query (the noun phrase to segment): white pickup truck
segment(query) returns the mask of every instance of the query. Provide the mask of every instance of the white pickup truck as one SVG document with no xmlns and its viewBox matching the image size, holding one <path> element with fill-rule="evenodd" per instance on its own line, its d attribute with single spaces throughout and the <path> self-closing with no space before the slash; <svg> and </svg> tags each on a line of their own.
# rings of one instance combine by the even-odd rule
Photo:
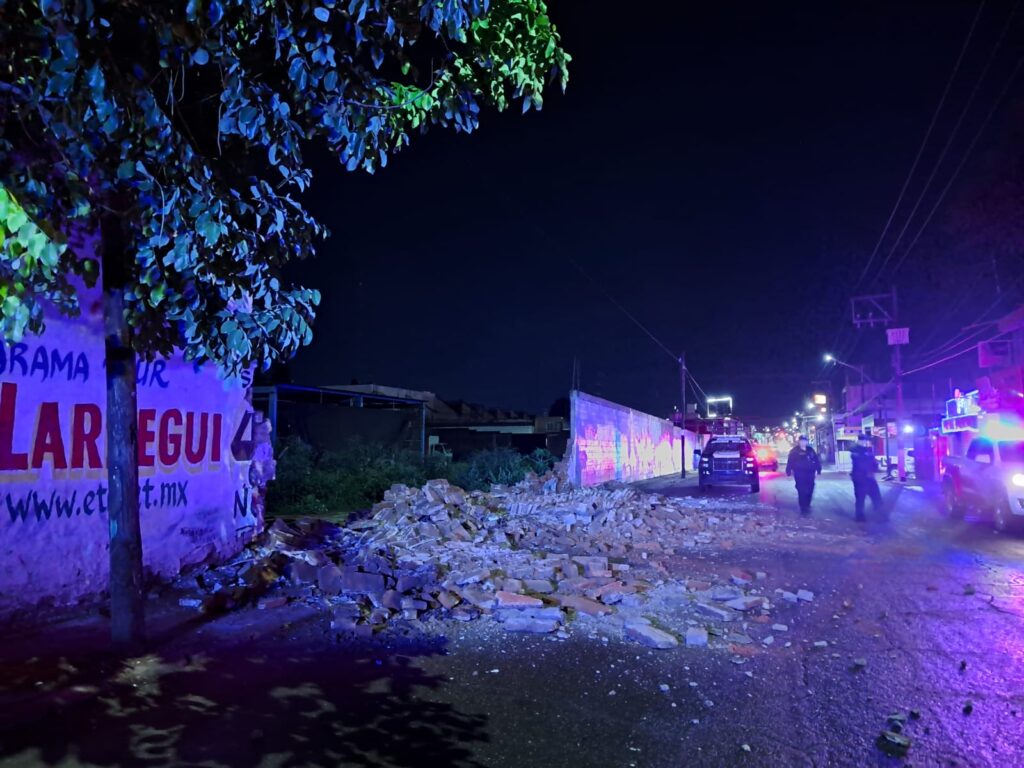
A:
<svg viewBox="0 0 1024 768">
<path fill-rule="evenodd" d="M 1024 529 L 1024 440 L 1017 439 L 1003 440 L 980 436 L 970 442 L 965 456 L 952 456 L 944 458 L 942 472 L 943 491 L 948 512 L 953 517 L 961 517 L 967 509 L 973 509 L 992 516 L 998 530 Z"/>
</svg>

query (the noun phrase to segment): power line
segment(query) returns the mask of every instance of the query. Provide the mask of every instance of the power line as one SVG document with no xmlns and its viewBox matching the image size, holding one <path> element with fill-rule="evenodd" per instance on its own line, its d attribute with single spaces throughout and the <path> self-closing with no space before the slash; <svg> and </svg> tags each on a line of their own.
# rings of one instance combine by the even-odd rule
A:
<svg viewBox="0 0 1024 768">
<path fill-rule="evenodd" d="M 705 391 L 697 381 L 695 377 L 689 372 L 687 378 L 692 384 L 695 388 L 695 395 L 698 390 L 701 397 L 702 396 L 706 402 L 709 397 Z"/>
<path fill-rule="evenodd" d="M 956 346 L 966 339 L 980 334 L 986 326 L 990 325 L 995 321 L 984 322 L 993 312 L 1001 308 L 1008 297 L 1015 301 L 1015 292 L 1024 280 L 1023 274 L 1011 282 L 1008 288 L 995 302 L 988 304 L 985 310 L 972 321 L 966 325 L 950 339 L 940 345 L 920 354 L 920 357 L 929 357 L 936 354 L 940 354 L 946 350 Z M 947 314 L 951 314 L 961 304 L 964 296 L 951 308 Z M 925 338 L 925 343 L 936 335 L 934 331 Z M 964 295 L 977 295 L 977 291 L 975 291 Z"/>
<path fill-rule="evenodd" d="M 986 0 L 981 0 L 955 62 L 910 168 L 875 246 L 852 289 L 855 290 L 862 284 L 870 269 L 892 224 L 934 129 L 959 70 L 985 6 Z M 842 356 L 848 356 L 857 343 L 858 337 L 844 322 L 833 338 L 830 348 Z"/>
<path fill-rule="evenodd" d="M 576 261 L 570 254 L 564 253 L 567 259 L 617 308 L 675 361 L 679 362 L 679 355 L 673 351 L 659 339 L 631 313 L 622 305 L 607 291 L 588 273 Z"/>
<path fill-rule="evenodd" d="M 955 181 L 981 136 L 1004 99 L 1017 76 L 1024 62 L 1024 57 L 1020 57 L 1002 90 L 972 140 L 949 180 L 943 189 L 924 222 L 918 230 L 915 236 L 895 267 L 893 274 L 897 272 L 918 241 L 939 208 L 949 190 Z"/>
<path fill-rule="evenodd" d="M 854 287 L 859 287 L 866 277 L 896 214 L 938 119 L 967 50 L 985 5 L 985 0 L 982 0 L 980 4 L 960 50 L 953 69 L 949 77 L 913 162 L 880 236 Z"/>
<path fill-rule="evenodd" d="M 998 334 L 995 336 L 981 341 L 960 351 L 916 368 L 902 372 L 905 376 L 931 368 L 954 359 L 974 350 L 977 345 L 990 342 L 998 339 L 1005 334 Z"/>
<path fill-rule="evenodd" d="M 1008 32 L 1021 0 L 1017 0 L 1005 22 L 1001 31 L 956 121 L 950 134 L 933 166 L 932 170 L 924 184 L 917 199 L 895 241 L 890 248 L 878 271 L 880 277 L 890 260 L 894 255 L 916 214 L 950 149 L 981 88 L 984 81 Z M 894 276 L 898 271 L 898 267 L 893 270 Z"/>
</svg>

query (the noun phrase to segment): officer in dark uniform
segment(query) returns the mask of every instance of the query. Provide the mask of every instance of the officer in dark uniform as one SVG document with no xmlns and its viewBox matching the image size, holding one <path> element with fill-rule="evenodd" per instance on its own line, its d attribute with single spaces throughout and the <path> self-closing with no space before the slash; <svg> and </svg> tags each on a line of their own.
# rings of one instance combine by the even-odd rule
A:
<svg viewBox="0 0 1024 768">
<path fill-rule="evenodd" d="M 809 444 L 807 436 L 801 435 L 796 446 L 789 452 L 786 468 L 787 476 L 794 476 L 799 505 L 802 514 L 809 514 L 815 483 L 815 476 L 821 474 L 822 468 L 820 460 L 815 450 Z"/>
<path fill-rule="evenodd" d="M 870 435 L 862 432 L 858 437 L 857 445 L 851 451 L 852 466 L 850 474 L 854 488 L 856 520 L 862 523 L 865 519 L 864 510 L 866 496 L 871 498 L 873 511 L 877 513 L 882 508 L 882 500 L 875 474 L 878 470 L 878 463 L 875 456 Z"/>
</svg>

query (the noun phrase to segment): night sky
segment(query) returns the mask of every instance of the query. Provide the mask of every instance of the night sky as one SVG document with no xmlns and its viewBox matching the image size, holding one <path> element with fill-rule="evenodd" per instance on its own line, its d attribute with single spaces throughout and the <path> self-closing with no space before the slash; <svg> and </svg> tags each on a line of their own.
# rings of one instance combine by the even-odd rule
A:
<svg viewBox="0 0 1024 768">
<path fill-rule="evenodd" d="M 569 389 L 574 357 L 578 357 L 583 390 L 661 415 L 678 403 L 679 369 L 672 358 L 608 300 L 605 290 L 674 352 L 685 350 L 692 373 L 709 394 L 731 393 L 742 416 L 765 418 L 790 413 L 802 403 L 822 358 L 846 320 L 851 285 L 878 238 L 978 7 L 976 3 L 792 3 L 664 4 L 664 13 L 631 15 L 621 3 L 576 0 L 549 4 L 573 61 L 567 94 L 548 93 L 542 113 L 485 114 L 480 131 L 469 136 L 440 131 L 418 137 L 378 175 L 349 174 L 321 158 L 312 158 L 316 170 L 310 207 L 333 232 L 315 260 L 301 263 L 292 276 L 324 292 L 314 343 L 292 362 L 291 377 L 306 384 L 374 383 L 433 391 L 441 396 L 542 413 Z M 950 115 L 936 129 L 944 140 L 1012 6 L 989 3 L 950 96 Z M 984 176 L 987 158 L 1007 141 L 1022 88 L 1018 79 L 949 199 Z M 1005 81 L 1021 48 L 1024 19 L 1016 19 L 990 74 L 993 91 Z M 925 246 L 905 264 L 896 283 L 910 292 L 929 268 Z M 985 85 L 963 131 L 968 140 L 994 99 Z M 935 302 L 924 301 L 916 326 L 935 321 Z M 925 240 L 934 243 L 945 231 L 941 215 Z M 843 336 L 840 352 L 856 353 Z"/>
</svg>

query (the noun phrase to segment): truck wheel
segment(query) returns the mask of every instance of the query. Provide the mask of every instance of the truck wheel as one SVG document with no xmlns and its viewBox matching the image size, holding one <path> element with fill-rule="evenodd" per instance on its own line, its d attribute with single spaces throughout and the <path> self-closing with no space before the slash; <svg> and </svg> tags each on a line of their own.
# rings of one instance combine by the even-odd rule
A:
<svg viewBox="0 0 1024 768">
<path fill-rule="evenodd" d="M 1013 532 L 1021 530 L 1021 522 L 1019 518 L 1012 514 L 1008 498 L 1000 502 L 995 508 L 993 513 L 993 517 L 996 529 L 1001 532 Z"/>
<path fill-rule="evenodd" d="M 759 493 L 760 489 L 760 485 L 759 478 L 751 483 L 750 490 L 751 493 Z"/>
<path fill-rule="evenodd" d="M 947 514 L 951 519 L 958 520 L 962 519 L 964 515 L 964 506 L 962 502 L 959 498 L 954 486 L 951 482 L 944 483 L 944 497 L 946 510 Z"/>
<path fill-rule="evenodd" d="M 707 493 L 710 487 L 711 486 L 707 484 L 702 481 L 699 481 L 699 490 L 703 493 Z"/>
</svg>

